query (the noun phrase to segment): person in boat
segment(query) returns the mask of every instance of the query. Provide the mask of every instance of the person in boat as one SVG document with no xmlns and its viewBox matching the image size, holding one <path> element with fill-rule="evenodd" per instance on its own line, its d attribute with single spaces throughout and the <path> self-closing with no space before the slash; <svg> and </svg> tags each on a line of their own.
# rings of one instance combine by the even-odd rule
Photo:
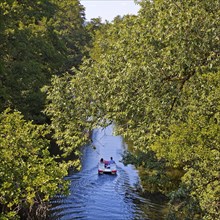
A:
<svg viewBox="0 0 220 220">
<path fill-rule="evenodd" d="M 106 162 L 102 157 L 100 160 L 100 164 L 102 164 L 106 169 Z"/>
<path fill-rule="evenodd" d="M 101 163 L 105 165 L 106 168 L 109 163 L 109 161 L 107 161 L 102 158 L 100 159 L 100 163 Z"/>
<path fill-rule="evenodd" d="M 113 157 L 111 157 L 109 163 L 110 164 L 115 164 L 115 160 L 114 162 Z"/>
</svg>

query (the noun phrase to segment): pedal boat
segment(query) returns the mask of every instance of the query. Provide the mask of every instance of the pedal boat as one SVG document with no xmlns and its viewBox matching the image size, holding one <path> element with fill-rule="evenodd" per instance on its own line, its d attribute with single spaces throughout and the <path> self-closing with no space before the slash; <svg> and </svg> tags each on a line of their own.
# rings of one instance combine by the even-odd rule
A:
<svg viewBox="0 0 220 220">
<path fill-rule="evenodd" d="M 115 163 L 111 164 L 101 163 L 99 161 L 98 168 L 98 174 L 106 174 L 104 173 L 108 174 L 112 174 L 115 175 L 117 172 L 116 165 Z"/>
</svg>

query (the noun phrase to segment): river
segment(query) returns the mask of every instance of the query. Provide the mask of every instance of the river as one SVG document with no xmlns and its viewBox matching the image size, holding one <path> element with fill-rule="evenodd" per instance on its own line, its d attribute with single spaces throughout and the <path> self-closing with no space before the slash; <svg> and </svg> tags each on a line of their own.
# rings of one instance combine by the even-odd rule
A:
<svg viewBox="0 0 220 220">
<path fill-rule="evenodd" d="M 113 136 L 113 126 L 110 126 L 104 129 L 98 129 L 94 130 L 92 137 L 93 142 L 92 146 L 85 147 L 82 160 L 82 168 L 80 172 L 72 174 L 67 177 L 71 182 L 70 189 L 70 195 L 68 196 L 57 195 L 52 201 L 51 215 L 50 220 L 73 220 L 77 219 L 86 220 L 103 220 L 107 219 L 112 220 L 161 220 L 163 219 L 161 210 L 163 210 L 163 205 L 155 204 L 148 198 L 142 197 L 140 193 L 140 183 L 137 170 L 131 165 L 126 166 L 121 162 L 122 156 L 126 146 L 121 136 Z M 104 175 L 98 175 L 97 170 L 98 161 L 102 158 L 109 160 L 111 155 L 116 162 L 118 171 L 116 175 L 102 174 Z"/>
</svg>

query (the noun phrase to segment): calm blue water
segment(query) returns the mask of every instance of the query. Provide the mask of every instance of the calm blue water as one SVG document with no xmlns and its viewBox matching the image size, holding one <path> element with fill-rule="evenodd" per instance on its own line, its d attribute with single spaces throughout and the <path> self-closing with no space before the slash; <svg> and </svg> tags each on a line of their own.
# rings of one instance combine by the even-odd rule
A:
<svg viewBox="0 0 220 220">
<path fill-rule="evenodd" d="M 95 149 L 91 146 L 84 149 L 83 159 L 82 164 L 83 164 L 82 169 L 79 173 L 73 174 L 67 177 L 71 182 L 70 191 L 71 192 L 69 196 L 57 196 L 52 202 L 51 215 L 50 220 L 73 220 L 77 219 L 86 220 L 103 220 L 107 219 L 112 220 L 158 220 L 162 219 L 160 210 L 164 207 L 153 203 L 148 199 L 140 196 L 137 189 L 140 188 L 138 173 L 132 165 L 124 166 L 121 162 L 122 156 L 125 146 L 121 137 L 122 136 L 113 136 L 113 127 L 111 126 L 104 129 L 96 129 L 93 133 L 93 145 Z M 118 171 L 117 175 L 111 175 L 107 174 L 101 175 L 97 175 L 97 164 L 101 157 L 109 161 L 111 155 L 116 162 Z"/>
</svg>

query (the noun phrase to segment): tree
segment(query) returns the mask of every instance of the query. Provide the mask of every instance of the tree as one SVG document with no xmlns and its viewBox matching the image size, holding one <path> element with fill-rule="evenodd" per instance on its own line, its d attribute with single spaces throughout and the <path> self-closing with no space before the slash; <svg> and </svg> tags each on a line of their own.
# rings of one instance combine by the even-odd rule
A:
<svg viewBox="0 0 220 220">
<path fill-rule="evenodd" d="M 162 133 L 152 147 L 159 157 L 166 158 L 171 166 L 176 167 L 183 167 L 185 173 L 182 178 L 182 183 L 187 186 L 190 191 L 190 195 L 194 200 L 199 201 L 200 208 L 205 212 L 204 219 L 218 219 L 219 215 L 218 202 L 218 195 L 220 191 L 218 176 L 218 167 L 220 152 L 219 144 L 220 139 L 219 134 L 219 105 L 220 101 L 219 92 L 220 86 L 219 82 L 220 72 L 215 73 L 208 73 L 201 76 L 200 75 L 188 82 L 186 87 L 183 90 L 181 101 L 181 113 L 178 107 L 179 116 L 182 115 L 182 120 L 174 120 L 167 126 L 168 133 Z M 183 105 L 185 110 L 182 110 Z"/>
<path fill-rule="evenodd" d="M 88 34 L 87 41 L 88 45 L 89 49 L 88 47 L 88 51 L 89 53 L 91 46 L 92 48 L 93 43 L 95 40 L 95 36 L 97 31 L 101 29 L 100 28 L 104 25 L 106 24 L 103 24 L 100 17 L 96 18 L 91 19 L 88 23 L 87 21 L 85 27 Z M 88 55 L 87 57 L 89 57 Z"/>
<path fill-rule="evenodd" d="M 159 161 L 165 162 L 161 169 L 175 168 L 183 171 L 182 176 L 178 177 L 179 187 L 176 191 L 176 195 L 182 191 L 188 202 L 182 215 L 186 220 L 188 215 L 196 219 L 218 219 L 219 215 L 218 198 L 219 193 L 217 167 L 219 156 L 219 94 L 219 69 L 220 65 L 219 24 L 219 0 L 198 0 L 188 1 L 158 0 L 152 1 L 144 0 L 140 2 L 141 8 L 138 16 L 125 16 L 121 18 L 116 18 L 113 22 L 102 27 L 96 33 L 92 49 L 90 53 L 91 58 L 84 61 L 73 77 L 68 76 L 68 83 L 61 89 L 55 89 L 62 81 L 62 77 L 53 85 L 49 94 L 49 99 L 53 104 L 47 108 L 48 114 L 52 113 L 55 123 L 62 113 L 66 123 L 72 118 L 77 121 L 75 129 L 79 129 L 81 124 L 83 129 L 101 126 L 114 122 L 118 133 L 122 135 L 133 144 L 133 148 L 146 154 L 153 151 Z M 68 94 L 68 98 L 65 98 L 67 108 L 61 104 L 61 96 Z M 64 130 L 62 139 L 69 138 L 70 133 L 66 133 L 68 129 Z M 192 203 L 196 206 L 193 212 L 189 215 Z M 55 115 L 58 108 L 59 116 Z M 58 91 L 58 96 L 54 95 Z M 71 115 L 67 115 L 71 110 Z"/>
<path fill-rule="evenodd" d="M 30 219 L 42 210 L 46 211 L 46 202 L 57 193 L 66 192 L 67 188 L 67 182 L 62 179 L 67 173 L 68 164 L 62 163 L 57 163 L 55 157 L 51 157 L 48 149 L 49 149 L 50 144 L 46 136 L 50 133 L 50 129 L 44 125 L 35 125 L 31 122 L 26 122 L 20 112 L 13 112 L 9 109 L 8 109 L 0 115 L 0 190 L 1 194 L 0 199 L 1 219 L 11 219 L 16 216 L 23 216 L 23 218 Z M 46 213 L 41 213 L 42 218 Z"/>
<path fill-rule="evenodd" d="M 51 86 L 45 87 L 44 91 L 47 95 L 47 104 L 45 112 L 51 119 L 51 127 L 53 131 L 53 137 L 63 153 L 64 158 L 65 157 L 73 153 L 76 157 L 72 160 L 74 167 L 80 168 L 80 164 L 79 157 L 81 155 L 80 148 L 88 142 L 89 138 L 89 134 L 91 130 L 90 122 L 83 112 L 85 110 L 86 112 L 86 106 L 82 108 L 76 104 L 76 98 L 75 93 L 77 89 L 73 83 L 74 79 L 74 76 L 67 73 L 60 77 L 56 76 L 52 77 Z"/>
<path fill-rule="evenodd" d="M 8 106 L 18 109 L 24 114 L 27 119 L 35 120 L 36 123 L 44 123 L 45 117 L 42 113 L 44 106 L 45 97 L 41 90 L 43 86 L 49 84 L 52 75 L 57 75 L 63 73 L 70 67 L 79 65 L 84 53 L 83 48 L 86 43 L 84 39 L 86 35 L 84 24 L 84 9 L 80 4 L 78 0 L 72 1 L 27 1 L 20 1 L 14 0 L 12 1 L 4 1 L 0 4 L 1 16 L 3 23 L 3 31 L 1 34 L 4 40 L 1 46 L 1 55 L 2 65 L 1 81 L 2 85 L 1 94 L 1 103 L 0 110 L 2 111 Z M 64 18 L 68 15 L 68 20 Z"/>
<path fill-rule="evenodd" d="M 142 1 L 139 16 L 126 16 L 121 19 L 117 19 L 111 24 L 97 32 L 94 47 L 90 53 L 91 59 L 84 62 L 80 71 L 73 80 L 74 94 L 76 105 L 79 109 L 87 109 L 82 113 L 85 118 L 93 119 L 93 124 L 99 125 L 105 122 L 113 121 L 117 127 L 117 131 L 132 142 L 134 149 L 138 149 L 146 153 L 150 150 L 154 151 L 159 159 L 165 159 L 167 167 L 181 168 L 185 171 L 182 181 L 186 186 L 192 199 L 196 199 L 205 214 L 200 213 L 202 219 L 217 219 L 219 214 L 217 198 L 218 190 L 216 176 L 217 167 L 210 164 L 217 163 L 219 151 L 218 120 L 214 118 L 219 114 L 218 97 L 215 101 L 214 95 L 219 89 L 218 79 L 219 73 L 219 34 L 219 1 L 162 1 Z M 211 113 L 205 110 L 210 104 L 213 108 Z M 209 168 L 209 172 L 204 180 L 202 176 Z M 205 97 L 209 97 L 212 101 L 204 102 Z M 208 89 L 213 88 L 214 94 Z M 208 146 L 211 140 L 213 146 Z M 203 98 L 199 96 L 204 93 Z M 201 183 L 203 179 L 205 183 Z"/>
<path fill-rule="evenodd" d="M 84 7 L 81 5 L 79 0 L 66 0 L 62 1 L 58 0 L 51 0 L 58 8 L 53 19 L 53 25 L 54 31 L 63 45 L 65 49 L 65 61 L 62 66 L 62 70 L 61 74 L 67 71 L 72 71 L 70 70 L 73 66 L 78 68 L 81 63 L 82 59 L 86 54 L 85 46 L 88 44 L 88 34 L 85 27 L 85 16 Z"/>
</svg>

